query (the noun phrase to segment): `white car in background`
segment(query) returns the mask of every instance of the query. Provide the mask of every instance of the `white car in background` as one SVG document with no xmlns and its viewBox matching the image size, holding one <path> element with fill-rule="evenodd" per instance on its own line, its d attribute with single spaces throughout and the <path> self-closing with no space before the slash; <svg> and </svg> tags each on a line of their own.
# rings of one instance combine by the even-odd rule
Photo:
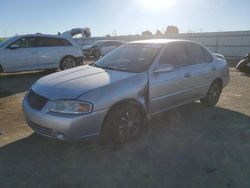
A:
<svg viewBox="0 0 250 188">
<path fill-rule="evenodd" d="M 100 40 L 95 42 L 91 45 L 87 45 L 83 46 L 82 50 L 84 55 L 84 56 L 88 57 L 93 56 L 96 58 L 98 58 L 105 55 L 111 51 L 118 47 L 124 43 L 123 41 L 115 40 Z"/>
<path fill-rule="evenodd" d="M 75 67 L 83 63 L 83 56 L 81 50 L 79 46 L 60 36 L 52 35 L 33 34 L 29 35 L 16 36 L 9 38 L 4 41 L 0 43 L 0 72 L 9 72 L 28 71 L 32 70 L 53 69 L 57 69 L 59 68 L 63 70 Z"/>
</svg>

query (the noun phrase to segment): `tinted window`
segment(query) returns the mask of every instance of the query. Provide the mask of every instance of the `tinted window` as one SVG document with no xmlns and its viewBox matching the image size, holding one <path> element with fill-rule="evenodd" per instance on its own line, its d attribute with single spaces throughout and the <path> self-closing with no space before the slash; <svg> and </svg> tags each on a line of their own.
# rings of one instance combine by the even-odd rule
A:
<svg viewBox="0 0 250 188">
<path fill-rule="evenodd" d="M 43 37 L 39 37 L 38 42 L 39 40 L 38 45 L 40 47 L 47 47 L 54 46 L 52 42 L 51 38 Z"/>
<path fill-rule="evenodd" d="M 93 43 L 93 46 L 102 46 L 103 44 L 103 42 L 101 41 L 97 41 Z"/>
<path fill-rule="evenodd" d="M 188 57 L 186 51 L 185 45 L 183 44 L 173 44 L 169 46 L 168 46 L 163 53 L 160 58 L 160 63 L 163 64 L 171 64 L 176 68 L 189 65 Z"/>
<path fill-rule="evenodd" d="M 193 43 L 189 43 L 191 44 L 186 44 L 187 48 L 187 51 L 189 55 L 191 63 L 194 64 L 198 64 L 206 62 L 204 55 L 203 48 L 202 50 L 201 46 L 198 45 Z"/>
<path fill-rule="evenodd" d="M 112 42 L 105 42 L 104 41 L 103 46 L 112 46 Z"/>
<path fill-rule="evenodd" d="M 111 43 L 110 41 L 110 46 L 118 46 L 122 44 L 118 41 L 112 41 Z"/>
<path fill-rule="evenodd" d="M 63 46 L 71 46 L 72 44 L 68 41 L 64 39 L 57 38 L 47 37 L 39 37 L 38 41 L 39 39 L 38 45 L 41 47 L 48 47 Z"/>
<path fill-rule="evenodd" d="M 9 46 L 15 45 L 19 46 L 21 48 L 27 48 L 36 47 L 37 45 L 37 41 L 35 37 L 24 37 L 26 38 L 22 38 L 16 41 Z"/>
<path fill-rule="evenodd" d="M 65 39 L 60 39 L 64 45 L 65 46 L 72 46 L 72 44 L 68 41 Z"/>
</svg>

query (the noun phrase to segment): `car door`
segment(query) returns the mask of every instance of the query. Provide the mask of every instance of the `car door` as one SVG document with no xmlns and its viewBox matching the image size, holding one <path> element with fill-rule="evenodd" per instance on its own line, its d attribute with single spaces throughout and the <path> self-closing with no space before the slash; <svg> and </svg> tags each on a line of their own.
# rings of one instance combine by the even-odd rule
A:
<svg viewBox="0 0 250 188">
<path fill-rule="evenodd" d="M 206 93 L 210 86 L 212 82 L 215 78 L 214 77 L 216 67 L 213 62 L 213 58 L 211 54 L 204 48 L 198 44 L 194 43 L 186 43 L 187 51 L 192 67 L 190 71 L 191 75 L 192 83 L 192 98 L 195 99 L 203 97 Z"/>
<path fill-rule="evenodd" d="M 5 67 L 6 71 L 11 72 L 29 70 L 34 70 L 38 68 L 38 50 L 36 46 L 36 38 L 34 37 L 24 37 L 18 39 L 12 43 L 4 49 L 5 59 Z"/>
<path fill-rule="evenodd" d="M 182 43 L 177 43 L 175 44 L 171 44 L 166 47 L 152 66 L 149 71 L 149 113 L 154 114 L 160 112 L 179 105 L 184 103 L 190 100 L 190 94 L 192 91 L 192 85 L 190 76 L 190 62 L 188 61 L 188 57 L 186 51 L 185 45 Z M 155 73 L 154 69 L 155 70 L 167 64 L 172 65 L 174 69 L 169 72 Z"/>
<path fill-rule="evenodd" d="M 47 37 L 39 37 L 39 43 L 38 41 L 39 51 L 39 57 L 38 59 L 39 63 L 39 67 L 42 69 L 57 68 L 59 65 L 60 60 L 65 52 L 64 51 L 64 46 L 62 46 L 59 38 Z"/>
</svg>

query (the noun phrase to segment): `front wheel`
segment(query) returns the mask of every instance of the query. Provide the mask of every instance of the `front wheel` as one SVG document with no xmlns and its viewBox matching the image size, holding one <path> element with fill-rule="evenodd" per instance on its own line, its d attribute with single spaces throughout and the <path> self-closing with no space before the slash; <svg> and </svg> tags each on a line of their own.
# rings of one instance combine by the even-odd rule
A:
<svg viewBox="0 0 250 188">
<path fill-rule="evenodd" d="M 144 120 L 142 111 L 138 105 L 124 105 L 109 112 L 106 119 L 104 123 L 104 126 L 102 132 L 102 138 L 106 139 L 101 141 L 105 141 L 109 140 L 114 143 L 122 143 L 130 140 L 138 136 L 142 129 L 143 124 Z"/>
<path fill-rule="evenodd" d="M 203 104 L 208 107 L 211 107 L 216 105 L 220 97 L 220 96 L 222 89 L 221 83 L 218 81 L 214 81 L 210 87 L 206 95 L 203 99 L 200 100 L 202 104 Z"/>
<path fill-rule="evenodd" d="M 68 56 L 64 58 L 63 59 L 60 64 L 60 69 L 63 70 L 64 70 L 76 67 L 76 61 L 74 57 Z"/>
</svg>

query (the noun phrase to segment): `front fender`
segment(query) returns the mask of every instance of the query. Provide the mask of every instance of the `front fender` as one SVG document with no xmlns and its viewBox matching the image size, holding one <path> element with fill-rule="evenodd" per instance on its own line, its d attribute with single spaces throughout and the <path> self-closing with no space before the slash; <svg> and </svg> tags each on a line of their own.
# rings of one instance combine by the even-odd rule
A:
<svg viewBox="0 0 250 188">
<path fill-rule="evenodd" d="M 125 79 L 123 79 L 119 81 L 105 85 L 89 91 L 78 98 L 80 100 L 88 101 L 94 104 L 94 111 L 98 111 L 106 109 L 110 109 L 112 106 L 121 101 L 129 99 L 138 101 L 139 102 L 143 105 L 146 110 L 147 108 L 147 94 L 148 80 L 147 75 L 144 71 L 144 73 L 139 73 L 135 75 Z"/>
</svg>

